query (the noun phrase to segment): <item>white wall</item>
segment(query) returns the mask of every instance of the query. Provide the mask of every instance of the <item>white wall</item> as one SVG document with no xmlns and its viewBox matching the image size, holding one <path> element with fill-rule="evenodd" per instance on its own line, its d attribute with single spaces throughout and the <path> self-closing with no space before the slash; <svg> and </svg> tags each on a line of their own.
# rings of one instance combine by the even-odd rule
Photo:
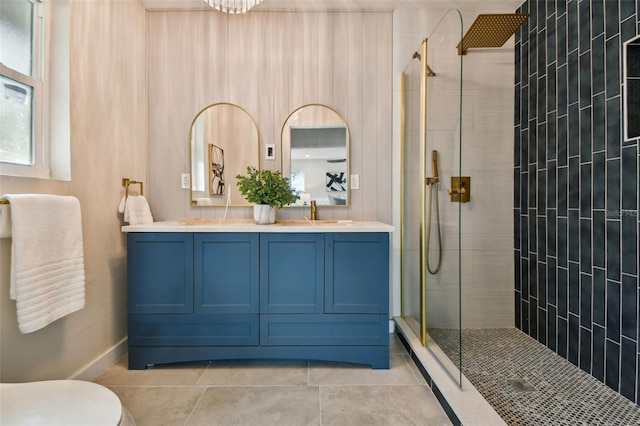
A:
<svg viewBox="0 0 640 426">
<path fill-rule="evenodd" d="M 180 173 L 189 172 L 188 136 L 192 120 L 204 106 L 218 102 L 235 103 L 248 111 L 257 123 L 261 142 L 260 160 L 262 168 L 281 169 L 280 136 L 283 124 L 291 112 L 305 104 L 318 103 L 332 107 L 345 118 L 350 132 L 350 173 L 360 174 L 360 189 L 352 192 L 350 207 L 318 207 L 319 219 L 377 220 L 391 224 L 392 88 L 392 15 L 388 12 L 252 12 L 242 16 L 227 15 L 211 11 L 157 11 L 148 14 L 149 124 L 150 149 L 149 172 L 150 203 L 156 220 L 173 220 L 183 217 L 220 217 L 225 209 L 190 207 L 190 192 L 179 188 Z M 280 209 L 279 217 L 301 219 L 308 214 L 308 208 Z M 276 144 L 276 161 L 264 161 L 264 144 Z M 232 208 L 229 213 L 231 217 L 251 217 L 251 208 Z"/>
<path fill-rule="evenodd" d="M 147 181 L 147 126 L 145 74 L 145 12 L 138 2 L 128 1 L 72 0 L 70 6 L 70 23 L 71 181 L 60 181 L 6 177 L 0 177 L 0 193 L 47 193 L 76 196 L 80 200 L 82 211 L 87 303 L 84 309 L 61 319 L 34 333 L 21 335 L 17 327 L 15 302 L 9 299 L 9 283 L 11 239 L 0 239 L 0 381 L 5 382 L 68 378 L 74 376 L 96 359 L 108 353 L 126 337 L 126 262 L 125 239 L 120 230 L 122 223 L 116 209 L 123 193 L 121 177 Z"/>
<path fill-rule="evenodd" d="M 514 60 L 513 38 L 501 49 L 470 50 L 463 60 L 463 88 L 462 151 L 458 152 L 453 133 L 457 133 L 458 128 L 445 129 L 446 123 L 437 123 L 441 128 L 429 131 L 428 150 L 438 149 L 441 160 L 441 181 L 439 190 L 444 252 L 442 269 L 438 276 L 427 276 L 429 292 L 427 298 L 430 326 L 456 326 L 458 307 L 457 209 L 459 205 L 450 203 L 446 190 L 450 185 L 450 176 L 458 174 L 450 160 L 462 155 L 462 176 L 471 176 L 472 201 L 462 206 L 462 246 L 462 318 L 464 327 L 514 327 L 513 268 L 513 102 Z M 394 12 L 394 166 L 400 167 L 400 139 L 399 120 L 395 118 L 400 116 L 400 75 L 423 40 L 433 32 L 448 9 L 424 11 L 398 9 Z M 394 237 L 393 264 L 393 311 L 397 316 L 400 312 L 399 232 Z M 430 53 L 429 63 L 432 67 L 445 58 L 456 58 L 455 43 Z M 400 224 L 400 174 L 394 173 L 393 224 Z M 468 29 L 482 7 L 468 2 L 462 10 L 464 32 Z M 444 96 L 435 103 L 444 108 L 457 100 Z M 511 13 L 514 9 L 492 6 L 491 13 Z M 427 169 L 429 176 L 431 171 L 430 160 Z"/>
</svg>

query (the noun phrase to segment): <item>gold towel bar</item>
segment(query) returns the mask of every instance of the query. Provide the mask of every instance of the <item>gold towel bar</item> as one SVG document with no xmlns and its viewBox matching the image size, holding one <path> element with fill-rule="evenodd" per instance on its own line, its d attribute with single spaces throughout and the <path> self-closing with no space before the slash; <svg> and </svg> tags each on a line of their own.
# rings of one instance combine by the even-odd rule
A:
<svg viewBox="0 0 640 426">
<path fill-rule="evenodd" d="M 129 186 L 132 185 L 136 184 L 140 185 L 140 194 L 142 197 L 143 193 L 143 183 L 138 181 L 131 180 L 128 178 L 122 178 L 122 186 L 125 187 L 125 198 L 127 198 L 129 194 Z"/>
<path fill-rule="evenodd" d="M 4 200 L 0 200 L 0 205 L 8 205 L 10 204 L 9 200 L 6 200 L 2 199 Z"/>
</svg>

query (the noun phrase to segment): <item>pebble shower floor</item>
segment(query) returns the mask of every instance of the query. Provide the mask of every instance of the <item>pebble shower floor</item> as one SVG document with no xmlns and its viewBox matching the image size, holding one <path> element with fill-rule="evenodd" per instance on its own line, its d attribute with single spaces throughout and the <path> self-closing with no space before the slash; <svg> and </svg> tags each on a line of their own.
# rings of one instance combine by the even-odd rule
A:
<svg viewBox="0 0 640 426">
<path fill-rule="evenodd" d="M 625 425 L 640 425 L 640 408 L 633 403 L 524 333 L 516 329 L 464 329 L 462 333 L 463 351 L 463 373 L 508 425 Z M 456 364 L 459 356 L 458 331 L 453 329 L 429 329 L 429 335 Z"/>
</svg>

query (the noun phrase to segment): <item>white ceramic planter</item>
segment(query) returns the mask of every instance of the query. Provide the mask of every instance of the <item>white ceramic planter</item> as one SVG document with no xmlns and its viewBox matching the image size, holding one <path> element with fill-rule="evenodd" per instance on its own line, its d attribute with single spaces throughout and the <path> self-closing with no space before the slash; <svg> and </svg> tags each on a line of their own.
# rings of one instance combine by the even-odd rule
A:
<svg viewBox="0 0 640 426">
<path fill-rule="evenodd" d="M 276 208 L 268 205 L 254 205 L 254 223 L 259 224 L 271 224 L 275 223 L 276 215 Z"/>
</svg>

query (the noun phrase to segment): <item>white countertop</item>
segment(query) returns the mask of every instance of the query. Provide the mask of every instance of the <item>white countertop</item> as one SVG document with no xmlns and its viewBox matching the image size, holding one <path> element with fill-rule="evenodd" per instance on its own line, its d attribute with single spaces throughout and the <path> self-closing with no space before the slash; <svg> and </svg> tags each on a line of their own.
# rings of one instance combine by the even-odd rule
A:
<svg viewBox="0 0 640 426">
<path fill-rule="evenodd" d="M 270 225 L 257 225 L 250 219 L 228 219 L 221 222 L 216 219 L 200 220 L 196 219 L 186 220 L 155 222 L 151 224 L 122 226 L 122 232 L 212 232 L 249 232 L 272 233 L 293 233 L 358 232 L 368 233 L 377 232 L 386 232 L 390 233 L 394 231 L 394 227 L 384 223 L 375 221 L 320 220 L 311 222 L 304 220 L 282 220 Z"/>
</svg>

